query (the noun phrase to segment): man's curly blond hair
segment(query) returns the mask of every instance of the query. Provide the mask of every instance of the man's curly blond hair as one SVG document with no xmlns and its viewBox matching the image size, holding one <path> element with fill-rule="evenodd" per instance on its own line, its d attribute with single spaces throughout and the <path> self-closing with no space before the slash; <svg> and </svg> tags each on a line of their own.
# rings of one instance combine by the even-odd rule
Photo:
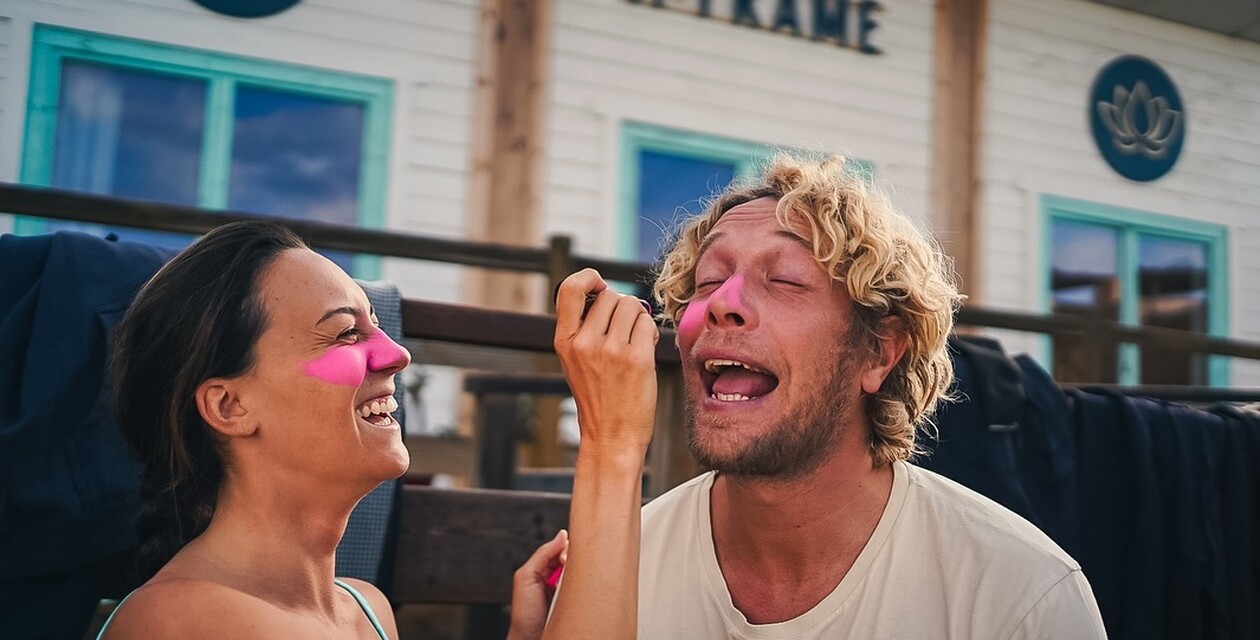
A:
<svg viewBox="0 0 1260 640">
<path fill-rule="evenodd" d="M 833 279 L 844 282 L 855 305 L 856 330 L 868 338 L 864 343 L 878 350 L 877 334 L 888 329 L 887 322 L 907 336 L 907 349 L 878 392 L 866 398 L 866 409 L 872 424 L 870 444 L 875 463 L 881 466 L 922 453 L 916 443 L 916 425 L 929 426 L 938 401 L 947 396 L 953 376 L 953 365 L 946 351 L 946 341 L 952 330 L 954 313 L 962 299 L 953 281 L 952 261 L 943 255 L 933 240 L 891 205 L 887 196 L 848 169 L 844 157 L 832 156 L 818 161 L 780 152 L 768 165 L 759 181 L 734 185 L 708 204 L 707 210 L 688 221 L 663 259 L 653 291 L 668 320 L 676 324 L 695 291 L 694 277 L 701 245 L 720 218 L 736 206 L 765 197 L 777 199 L 776 214 L 781 227 L 802 235 L 810 244 L 816 261 Z"/>
</svg>

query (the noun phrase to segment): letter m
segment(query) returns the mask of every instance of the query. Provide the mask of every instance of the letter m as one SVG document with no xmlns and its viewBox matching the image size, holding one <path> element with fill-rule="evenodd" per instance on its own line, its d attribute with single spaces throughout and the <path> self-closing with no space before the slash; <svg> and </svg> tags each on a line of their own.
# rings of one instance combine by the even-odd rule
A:
<svg viewBox="0 0 1260 640">
<path fill-rule="evenodd" d="M 834 39 L 841 46 L 848 46 L 847 31 L 847 19 L 850 0 L 812 0 L 813 8 L 813 40 L 820 40 Z"/>
</svg>

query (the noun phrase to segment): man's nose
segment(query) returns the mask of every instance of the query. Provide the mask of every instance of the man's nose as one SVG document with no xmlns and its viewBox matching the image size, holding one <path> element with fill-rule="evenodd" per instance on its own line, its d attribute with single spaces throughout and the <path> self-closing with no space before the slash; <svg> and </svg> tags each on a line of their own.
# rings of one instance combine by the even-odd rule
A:
<svg viewBox="0 0 1260 640">
<path fill-rule="evenodd" d="M 710 297 L 708 305 L 707 322 L 712 326 L 738 327 L 747 328 L 756 321 L 756 315 L 748 303 L 745 287 L 745 280 L 742 275 L 736 275 L 725 281 Z"/>
<path fill-rule="evenodd" d="M 406 349 L 394 341 L 382 330 L 378 328 L 368 341 L 368 369 L 374 372 L 383 372 L 393 375 L 407 367 L 411 361 L 411 355 Z"/>
</svg>

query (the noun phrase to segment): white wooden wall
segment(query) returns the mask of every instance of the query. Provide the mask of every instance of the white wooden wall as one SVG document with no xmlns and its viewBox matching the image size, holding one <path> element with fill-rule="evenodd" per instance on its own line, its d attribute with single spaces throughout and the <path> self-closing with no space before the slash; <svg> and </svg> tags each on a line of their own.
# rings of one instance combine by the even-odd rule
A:
<svg viewBox="0 0 1260 640">
<path fill-rule="evenodd" d="M 451 237 L 465 237 L 475 35 L 478 11 L 476 0 L 304 0 L 286 12 L 262 19 L 240 20 L 214 14 L 189 0 L 5 0 L 0 7 L 0 180 L 19 180 L 33 24 L 40 23 L 217 52 L 384 78 L 393 81 L 394 95 L 385 218 L 387 228 Z M 459 301 L 462 295 L 461 268 L 407 260 L 385 260 L 381 276 L 397 283 L 405 295 L 440 301 Z M 455 424 L 459 379 L 448 372 L 432 372 L 426 392 L 427 423 L 436 427 Z M 11 230 L 11 218 L 0 214 L 0 231 Z"/>
<path fill-rule="evenodd" d="M 349 3 L 332 0 L 306 0 L 279 15 L 247 21 L 214 14 L 189 0 L 6 0 L 0 11 L 0 180 L 18 180 L 33 23 L 42 23 L 186 47 L 391 79 L 395 89 L 386 210 L 386 226 L 454 237 L 465 235 L 469 128 L 477 6 L 475 0 L 365 0 Z M 459 300 L 458 270 L 421 263 L 388 261 L 382 275 L 398 282 L 408 294 L 443 300 Z"/>
<path fill-rule="evenodd" d="M 1260 45 L 1080 0 L 992 0 L 983 132 L 982 203 L 985 288 L 988 306 L 1042 311 L 1037 270 L 1044 268 L 1039 194 L 1052 194 L 1226 225 L 1229 230 L 1229 321 L 1232 337 L 1260 340 L 1260 232 L 1256 225 L 1260 204 Z M 1168 72 L 1179 89 L 1188 117 L 1186 138 L 1179 163 L 1165 177 L 1150 183 L 1131 182 L 1112 171 L 1095 148 L 1086 114 L 1088 92 L 1099 69 L 1120 54 L 1138 54 L 1154 60 Z M 1235 363 L 1231 385 L 1260 384 L 1260 363 Z M 1040 352 L 1040 342 L 1019 334 L 1001 335 L 1013 351 Z"/>
<path fill-rule="evenodd" d="M 621 0 L 556 0 L 547 142 L 544 233 L 572 233 L 578 252 L 615 257 L 617 248 L 620 126 L 628 120 L 761 143 L 843 153 L 872 161 L 903 211 L 925 219 L 929 179 L 932 4 L 927 0 L 894 0 L 876 18 L 880 25 L 871 38 L 885 53 L 873 56 L 804 38 L 797 38 Z M 770 21 L 775 3 L 759 0 L 756 11 L 763 24 Z M 730 16 L 729 2 L 714 1 L 714 15 Z M 809 2 L 796 3 L 803 15 L 809 14 Z"/>
</svg>

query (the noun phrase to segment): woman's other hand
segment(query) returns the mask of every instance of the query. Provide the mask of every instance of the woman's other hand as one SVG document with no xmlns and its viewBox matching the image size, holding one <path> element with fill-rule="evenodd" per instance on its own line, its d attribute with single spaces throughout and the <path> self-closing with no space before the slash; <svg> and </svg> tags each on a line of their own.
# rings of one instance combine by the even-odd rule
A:
<svg viewBox="0 0 1260 640">
<path fill-rule="evenodd" d="M 507 640 L 539 640 L 542 636 L 554 590 L 552 585 L 547 584 L 548 578 L 565 563 L 568 544 L 568 534 L 562 528 L 553 539 L 540 546 L 534 553 L 516 572 L 514 576 L 511 609 L 511 624 Z"/>
</svg>

